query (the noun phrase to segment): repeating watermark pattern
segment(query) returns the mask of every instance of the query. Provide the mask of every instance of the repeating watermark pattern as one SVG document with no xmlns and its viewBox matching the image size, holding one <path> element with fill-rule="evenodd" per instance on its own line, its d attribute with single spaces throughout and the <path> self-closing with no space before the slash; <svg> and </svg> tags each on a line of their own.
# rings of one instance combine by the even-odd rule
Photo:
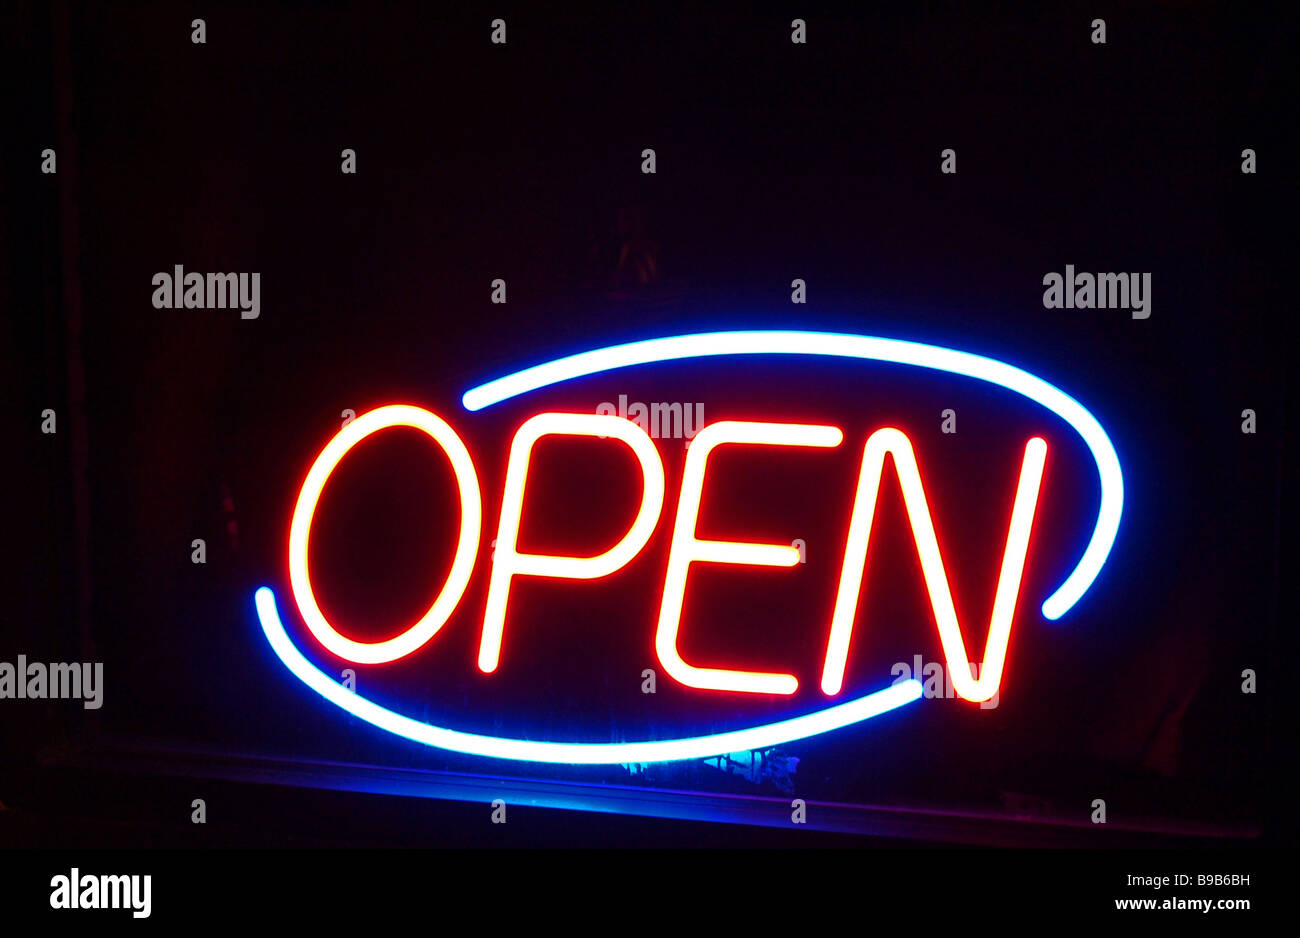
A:
<svg viewBox="0 0 1300 938">
<path fill-rule="evenodd" d="M 51 880 L 50 907 L 56 909 L 130 909 L 134 918 L 148 918 L 151 913 L 152 875 L 82 875 L 77 867 L 73 867 L 68 875 L 56 875 Z"/>
<path fill-rule="evenodd" d="M 702 427 L 704 422 L 704 406 L 702 402 L 690 403 L 675 403 L 659 402 L 647 404 L 642 402 L 629 402 L 626 394 L 620 394 L 617 405 L 611 402 L 603 402 L 595 408 L 598 415 L 615 415 L 630 420 L 653 438 L 692 439 Z"/>
<path fill-rule="evenodd" d="M 1131 309 L 1133 319 L 1147 319 L 1151 313 L 1151 273 L 1102 273 L 1076 272 L 1073 264 L 1067 264 L 1064 274 L 1050 272 L 1043 277 L 1042 283 L 1047 288 L 1043 295 L 1043 306 L 1049 309 Z"/>
<path fill-rule="evenodd" d="M 151 282 L 155 289 L 152 298 L 154 309 L 240 309 L 242 319 L 251 320 L 260 317 L 260 273 L 185 273 L 182 265 L 175 265 L 173 273 L 159 272 L 154 275 Z"/>
<path fill-rule="evenodd" d="M 936 662 L 924 663 L 921 655 L 914 655 L 912 662 L 896 662 L 891 668 L 890 673 L 895 676 L 893 686 L 914 678 L 922 683 L 924 699 L 942 698 L 949 699 L 956 697 L 951 674 L 946 672 L 942 663 Z M 1000 698 L 1000 690 L 995 692 L 990 698 L 979 703 L 980 709 L 994 709 L 998 707 Z M 972 662 L 970 666 L 973 678 L 978 680 L 982 668 L 981 664 Z"/>
<path fill-rule="evenodd" d="M 55 663 L 28 662 L 26 655 L 19 655 L 16 664 L 0 660 L 0 699 L 83 699 L 85 709 L 99 709 L 103 702 L 103 662 Z"/>
</svg>

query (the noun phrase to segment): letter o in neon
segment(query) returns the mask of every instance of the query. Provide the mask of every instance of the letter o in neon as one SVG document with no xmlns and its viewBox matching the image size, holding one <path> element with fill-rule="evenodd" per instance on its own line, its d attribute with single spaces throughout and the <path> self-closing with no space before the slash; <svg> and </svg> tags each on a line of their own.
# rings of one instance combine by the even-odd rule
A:
<svg viewBox="0 0 1300 938">
<path fill-rule="evenodd" d="M 390 662 L 418 650 L 436 634 L 456 607 L 466 588 L 475 562 L 482 521 L 481 496 L 476 472 L 467 448 L 451 426 L 430 411 L 410 405 L 389 405 L 367 412 L 342 429 L 321 451 L 308 473 L 300 491 L 291 522 L 289 545 L 290 584 L 297 606 L 310 632 L 332 653 L 353 663 L 374 664 Z M 341 459 L 353 446 L 377 431 L 392 427 L 410 427 L 424 432 L 439 444 L 450 460 L 458 485 L 461 510 L 460 530 L 455 555 L 446 582 L 429 610 L 406 630 L 391 639 L 370 643 L 354 641 L 340 634 L 322 614 L 312 591 L 308 563 L 308 548 L 311 524 L 323 487 Z"/>
</svg>

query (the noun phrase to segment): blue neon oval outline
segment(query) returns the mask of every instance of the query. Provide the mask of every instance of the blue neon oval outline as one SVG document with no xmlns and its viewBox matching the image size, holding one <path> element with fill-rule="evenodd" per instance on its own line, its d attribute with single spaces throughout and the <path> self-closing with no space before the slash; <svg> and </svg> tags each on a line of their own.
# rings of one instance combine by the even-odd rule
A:
<svg viewBox="0 0 1300 938">
<path fill-rule="evenodd" d="M 1083 596 L 1100 572 L 1113 546 L 1123 509 L 1123 477 L 1116 451 L 1101 425 L 1083 405 L 1057 387 L 1017 367 L 990 358 L 948 348 L 904 340 L 840 333 L 773 330 L 700 333 L 665 337 L 615 345 L 556 359 L 479 385 L 463 393 L 462 404 L 471 413 L 531 391 L 581 377 L 628 366 L 706 356 L 748 354 L 814 355 L 884 361 L 943 371 L 995 384 L 1029 398 L 1066 421 L 1085 441 L 1097 465 L 1101 488 L 1098 518 L 1091 539 L 1075 568 L 1041 606 L 1042 614 L 1049 620 L 1059 619 Z"/>
<path fill-rule="evenodd" d="M 794 718 L 735 731 L 679 739 L 616 743 L 559 743 L 465 733 L 419 721 L 394 712 L 344 687 L 309 661 L 290 639 L 280 619 L 273 591 L 264 585 L 255 591 L 255 606 L 263 632 L 276 656 L 302 682 L 334 704 L 377 727 L 422 744 L 475 755 L 520 761 L 571 764 L 614 764 L 645 763 L 695 759 L 774 746 L 852 725 L 922 698 L 921 682 L 911 678 L 853 700 Z"/>
</svg>

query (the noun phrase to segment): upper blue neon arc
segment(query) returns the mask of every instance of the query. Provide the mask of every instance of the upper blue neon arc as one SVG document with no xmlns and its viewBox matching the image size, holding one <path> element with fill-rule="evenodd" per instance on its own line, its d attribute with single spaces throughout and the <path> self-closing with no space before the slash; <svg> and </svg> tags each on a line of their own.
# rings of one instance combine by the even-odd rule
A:
<svg viewBox="0 0 1300 938">
<path fill-rule="evenodd" d="M 627 343 L 580 353 L 531 367 L 470 389 L 461 397 L 464 408 L 474 412 L 534 390 L 605 371 L 642 364 L 721 355 L 812 355 L 882 361 L 942 371 L 986 381 L 1023 395 L 1062 418 L 1082 437 L 1097 465 L 1101 490 L 1098 518 L 1091 538 L 1077 566 L 1042 604 L 1042 614 L 1049 620 L 1059 619 L 1084 595 L 1100 572 L 1113 546 L 1123 508 L 1123 476 L 1115 449 L 1099 422 L 1075 399 L 1048 382 L 1017 367 L 984 356 L 917 342 L 850 334 L 801 331 L 732 331 L 681 335 Z"/>
</svg>

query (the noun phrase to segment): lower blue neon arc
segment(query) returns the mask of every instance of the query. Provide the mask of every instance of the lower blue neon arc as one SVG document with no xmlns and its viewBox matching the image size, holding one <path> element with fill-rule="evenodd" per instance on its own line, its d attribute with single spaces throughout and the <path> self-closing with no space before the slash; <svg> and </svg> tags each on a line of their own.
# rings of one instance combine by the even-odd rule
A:
<svg viewBox="0 0 1300 938">
<path fill-rule="evenodd" d="M 1059 619 L 1084 595 L 1100 572 L 1113 546 L 1123 509 L 1124 489 L 1120 462 L 1108 436 L 1094 416 L 1074 398 L 1044 380 L 1010 364 L 968 352 L 916 342 L 852 334 L 776 330 L 701 333 L 664 337 L 606 347 L 556 359 L 474 387 L 462 394 L 462 405 L 474 412 L 537 389 L 618 368 L 683 359 L 729 355 L 809 355 L 880 361 L 941 371 L 991 383 L 1024 396 L 1062 418 L 1081 436 L 1096 462 L 1101 490 L 1097 522 L 1090 540 L 1074 570 L 1042 604 L 1041 613 L 1049 620 Z"/>
<path fill-rule="evenodd" d="M 562 743 L 487 736 L 451 730 L 402 716 L 347 689 L 311 663 L 290 639 L 279 616 L 273 591 L 263 586 L 255 592 L 255 605 L 261 627 L 274 653 L 297 678 L 333 704 L 386 731 L 426 745 L 474 755 L 538 763 L 587 764 L 649 763 L 701 758 L 770 747 L 838 729 L 872 718 L 922 697 L 922 684 L 913 678 L 836 706 L 786 720 L 741 730 L 680 739 L 616 743 Z"/>
</svg>

